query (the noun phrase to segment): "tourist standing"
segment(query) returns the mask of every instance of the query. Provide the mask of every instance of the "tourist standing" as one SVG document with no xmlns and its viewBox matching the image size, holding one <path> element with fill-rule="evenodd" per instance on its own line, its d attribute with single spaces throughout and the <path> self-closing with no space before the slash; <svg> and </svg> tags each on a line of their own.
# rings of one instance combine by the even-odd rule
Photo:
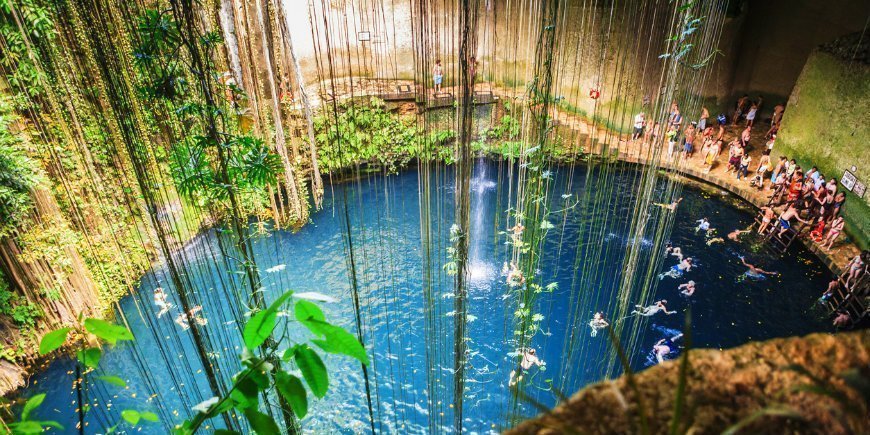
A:
<svg viewBox="0 0 870 435">
<path fill-rule="evenodd" d="M 443 70 L 440 59 L 437 59 L 435 65 L 433 69 L 434 91 L 436 94 L 441 92 L 441 90 L 443 79 Z"/>
</svg>

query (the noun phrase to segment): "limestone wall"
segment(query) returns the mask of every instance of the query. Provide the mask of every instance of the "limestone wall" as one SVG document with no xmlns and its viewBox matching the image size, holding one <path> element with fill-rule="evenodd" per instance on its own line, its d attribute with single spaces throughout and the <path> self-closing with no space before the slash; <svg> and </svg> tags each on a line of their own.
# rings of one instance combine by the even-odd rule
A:
<svg viewBox="0 0 870 435">
<path fill-rule="evenodd" d="M 729 350 L 695 350 L 690 352 L 690 366 L 686 380 L 686 402 L 677 433 L 716 434 L 762 410 L 778 410 L 780 414 L 762 416 L 738 432 L 742 434 L 819 433 L 832 434 L 868 433 L 870 423 L 866 418 L 867 404 L 856 390 L 848 386 L 842 375 L 850 371 L 865 382 L 868 378 L 870 333 L 866 330 L 847 334 L 815 334 L 800 338 L 776 339 L 764 342 L 754 342 Z M 551 412 L 523 423 L 507 434 L 562 434 L 566 433 L 607 434 L 640 433 L 638 397 L 643 402 L 648 422 L 648 434 L 668 433 L 673 415 L 679 375 L 679 361 L 669 361 L 635 375 L 637 389 L 630 387 L 625 376 L 614 381 L 595 384 L 585 388 Z M 809 377 L 787 367 L 792 364 L 798 365 L 826 384 L 828 389 L 843 397 L 852 409 L 847 411 L 844 403 L 817 392 L 798 391 L 799 386 L 813 384 Z"/>
<path fill-rule="evenodd" d="M 783 126 L 775 146 L 774 155 L 784 155 L 796 159 L 803 168 L 817 166 L 827 179 L 835 177 L 839 180 L 847 169 L 855 165 L 857 177 L 866 184 L 870 184 L 870 125 L 867 120 L 870 112 L 870 65 L 846 61 L 818 49 L 811 54 L 798 79 L 783 118 Z M 849 233 L 863 250 L 868 248 L 870 231 L 870 192 L 866 193 L 863 199 L 847 191 L 847 201 L 844 211 Z"/>
</svg>

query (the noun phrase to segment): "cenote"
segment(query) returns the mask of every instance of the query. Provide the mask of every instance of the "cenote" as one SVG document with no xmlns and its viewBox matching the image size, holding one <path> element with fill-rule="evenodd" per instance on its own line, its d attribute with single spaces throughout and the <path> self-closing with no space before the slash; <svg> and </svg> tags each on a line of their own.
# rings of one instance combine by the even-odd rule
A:
<svg viewBox="0 0 870 435">
<path fill-rule="evenodd" d="M 870 369 L 870 266 L 869 124 L 865 122 L 870 92 L 867 27 L 870 1 L 846 0 L 825 7 L 784 0 L 407 0 L 7 0 L 0 9 L 0 393 L 0 435 L 145 433 L 178 435 L 371 434 L 545 434 L 868 433 Z"/>
<path fill-rule="evenodd" d="M 454 280 L 445 271 L 453 213 L 453 168 L 440 166 L 428 174 L 437 183 L 429 198 L 434 210 L 428 217 L 420 215 L 420 170 L 409 169 L 393 175 L 374 174 L 327 186 L 324 208 L 296 232 L 274 231 L 254 239 L 255 256 L 262 273 L 266 300 L 271 301 L 286 290 L 321 293 L 337 301 L 320 304 L 327 318 L 354 330 L 347 232 L 350 228 L 365 344 L 372 361 L 368 370 L 376 431 L 400 433 L 452 432 Z M 477 159 L 471 184 L 471 237 L 469 243 L 468 352 L 462 428 L 470 433 L 490 433 L 537 412 L 529 400 L 552 407 L 561 395 L 623 371 L 607 358 L 611 344 L 605 332 L 591 338 L 587 322 L 595 312 L 612 309 L 627 245 L 639 242 L 642 255 L 663 257 L 650 240 L 632 240 L 626 228 L 637 197 L 630 187 L 642 172 L 632 165 L 617 162 L 608 167 L 554 166 L 549 198 L 558 206 L 547 218 L 554 227 L 546 236 L 539 274 L 552 291 L 542 291 L 531 311 L 544 317 L 530 344 L 547 365 L 528 372 L 527 399 L 512 401 L 508 381 L 516 365 L 516 341 L 511 333 L 517 305 L 501 271 L 509 255 L 505 219 L 512 187 L 507 173 L 518 168 L 503 161 Z M 640 371 L 654 363 L 652 344 L 683 331 L 686 311 L 691 309 L 693 348 L 730 348 L 750 341 L 830 330 L 817 306 L 818 291 L 826 282 L 826 268 L 802 247 L 778 257 L 752 237 L 708 244 L 711 237 L 695 231 L 696 220 L 707 217 L 720 236 L 753 223 L 753 209 L 722 190 L 692 183 L 681 187 L 684 200 L 677 209 L 670 241 L 696 260 L 696 267 L 677 280 L 669 277 L 654 282 L 654 296 L 630 302 L 645 305 L 664 298 L 677 314 L 625 318 L 626 331 L 637 331 L 635 351 L 630 355 L 632 368 Z M 165 267 L 157 264 L 143 279 L 137 294 L 121 300 L 120 306 L 136 339 L 135 346 L 105 347 L 99 369 L 85 376 L 92 379 L 105 374 L 121 374 L 128 387 L 91 382 L 86 421 L 92 427 L 109 427 L 125 408 L 151 409 L 161 416 L 161 424 L 136 429 L 148 433 L 163 433 L 184 419 L 191 407 L 212 396 L 195 358 L 190 335 L 173 322 L 177 308 L 158 319 L 150 296 L 157 286 L 172 290 Z M 216 351 L 210 357 L 218 368 L 241 353 L 242 346 L 230 305 L 236 299 L 212 290 L 227 276 L 215 269 L 221 248 L 214 228 L 196 237 L 175 255 L 186 256 L 208 324 L 201 328 Z M 364 379 L 358 363 L 345 357 L 327 356 L 330 392 L 323 400 L 312 400 L 302 426 L 314 433 L 356 433 L 370 430 Z M 32 377 L 24 395 L 48 393 L 38 417 L 76 427 L 75 359 L 58 358 Z M 605 187 L 608 223 L 589 218 L 594 211 L 581 207 L 578 198 Z M 760 281 L 746 279 L 738 255 L 779 274 Z M 279 326 L 277 334 L 300 340 L 308 332 L 292 321 Z M 421 220 L 428 222 L 436 235 L 425 250 L 421 239 Z M 692 297 L 681 296 L 676 286 L 690 279 L 698 284 Z M 583 275 L 579 269 L 580 259 L 595 262 L 596 275 Z M 669 255 L 657 266 L 662 273 L 678 261 Z M 609 171 L 613 185 L 599 183 L 603 171 Z M 148 379 L 141 377 L 142 366 L 147 366 Z M 656 189 L 663 190 L 667 182 L 662 179 Z M 649 213 L 662 213 L 654 205 Z"/>
</svg>

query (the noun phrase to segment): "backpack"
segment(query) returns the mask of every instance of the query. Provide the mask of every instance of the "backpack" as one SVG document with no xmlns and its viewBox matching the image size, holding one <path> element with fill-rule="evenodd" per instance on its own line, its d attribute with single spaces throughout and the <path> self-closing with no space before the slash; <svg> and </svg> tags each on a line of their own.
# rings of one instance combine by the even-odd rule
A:
<svg viewBox="0 0 870 435">
<path fill-rule="evenodd" d="M 717 116 L 717 120 L 720 125 L 724 125 L 727 123 L 727 119 L 725 114 L 720 114 Z"/>
</svg>

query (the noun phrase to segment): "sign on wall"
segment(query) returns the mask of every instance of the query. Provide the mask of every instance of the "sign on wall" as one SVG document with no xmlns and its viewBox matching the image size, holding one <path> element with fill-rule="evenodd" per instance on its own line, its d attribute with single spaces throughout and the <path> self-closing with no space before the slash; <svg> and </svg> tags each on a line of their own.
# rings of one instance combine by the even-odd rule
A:
<svg viewBox="0 0 870 435">
<path fill-rule="evenodd" d="M 865 193 L 866 187 L 863 182 L 857 181 L 856 181 L 853 188 L 852 192 L 856 195 L 861 198 L 863 198 Z"/>
<path fill-rule="evenodd" d="M 848 170 L 845 170 L 843 175 L 840 181 L 844 188 L 849 191 L 853 191 L 854 186 L 857 181 L 857 179 L 853 173 Z"/>
</svg>

